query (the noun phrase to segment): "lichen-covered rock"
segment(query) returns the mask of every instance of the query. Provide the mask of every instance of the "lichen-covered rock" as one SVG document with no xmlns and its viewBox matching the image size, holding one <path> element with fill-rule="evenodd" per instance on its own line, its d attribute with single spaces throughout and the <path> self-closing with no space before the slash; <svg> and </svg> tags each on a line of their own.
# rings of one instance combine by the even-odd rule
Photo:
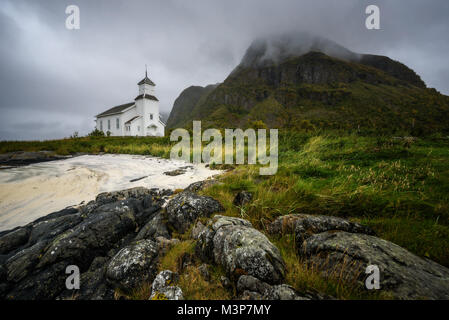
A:
<svg viewBox="0 0 449 320">
<path fill-rule="evenodd" d="M 301 295 L 293 288 L 285 284 L 277 285 L 270 285 L 252 276 L 243 275 L 238 279 L 237 286 L 237 291 L 241 293 L 240 299 L 245 300 L 310 300 L 308 297 Z"/>
<path fill-rule="evenodd" d="M 370 229 L 358 223 L 353 222 L 337 217 L 321 215 L 297 214 L 290 214 L 276 218 L 268 227 L 268 232 L 273 235 L 279 235 L 295 233 L 296 239 L 300 243 L 313 234 L 333 230 L 337 230 L 355 233 L 362 233 L 374 235 L 374 232 Z"/>
<path fill-rule="evenodd" d="M 271 290 L 270 290 L 264 295 L 264 299 L 269 300 L 310 300 L 309 298 L 302 296 L 292 287 L 286 284 L 280 284 L 282 285 L 278 285 L 272 286 Z"/>
<path fill-rule="evenodd" d="M 268 225 L 268 233 L 272 235 L 279 235 L 290 234 L 294 233 L 297 219 L 298 220 L 307 217 L 307 215 L 301 214 L 290 214 L 282 216 L 281 216 L 275 219 L 272 223 Z"/>
<path fill-rule="evenodd" d="M 76 265 L 82 270 L 86 270 L 92 261 L 96 256 L 105 254 L 111 248 L 127 235 L 135 230 L 137 226 L 134 214 L 134 205 L 137 200 L 125 200 L 112 203 L 105 204 L 89 214 L 82 222 L 71 229 L 55 238 L 42 257 L 37 267 L 41 268 L 61 260 L 67 261 L 67 263 Z"/>
<path fill-rule="evenodd" d="M 217 215 L 208 223 L 208 229 L 202 232 L 197 243 L 196 251 L 204 260 L 212 260 L 216 263 L 222 265 L 231 277 L 235 277 L 241 274 L 247 274 L 269 283 L 274 284 L 279 283 L 283 280 L 285 272 L 285 264 L 278 249 L 270 242 L 266 236 L 252 227 L 251 223 L 243 219 L 228 217 Z"/>
<path fill-rule="evenodd" d="M 179 275 L 169 270 L 164 270 L 157 275 L 154 280 L 152 284 L 152 292 L 149 300 L 157 299 L 170 300 L 184 300 L 183 294 L 181 289 L 176 285 L 179 280 Z"/>
<path fill-rule="evenodd" d="M 198 239 L 201 233 L 206 230 L 206 226 L 199 221 L 198 220 L 192 229 L 191 234 L 191 238 L 196 240 L 197 239 Z"/>
<path fill-rule="evenodd" d="M 135 188 L 127 190 L 102 194 L 97 197 L 97 201 L 93 201 L 75 208 L 67 208 L 40 218 L 25 226 L 11 230 L 0 232 L 0 284 L 0 299 L 113 299 L 113 288 L 106 279 L 107 261 L 115 256 L 123 248 L 129 245 L 136 236 L 136 232 L 152 217 L 159 213 L 164 200 L 171 192 L 153 189 Z M 68 265 L 77 265 L 81 273 L 81 289 L 72 291 L 65 289 L 65 281 L 67 277 L 65 270 Z M 165 246 L 165 242 L 158 247 L 155 243 L 153 253 L 155 254 Z M 150 262 L 145 260 L 144 265 Z"/>
<path fill-rule="evenodd" d="M 166 210 L 169 223 L 174 227 L 177 232 L 182 233 L 186 232 L 192 223 L 193 223 L 200 217 L 210 217 L 212 214 L 225 210 L 220 203 L 214 199 L 210 197 L 196 195 L 195 193 L 189 192 L 181 192 L 171 199 L 166 206 Z"/>
<path fill-rule="evenodd" d="M 351 233 L 360 233 L 370 235 L 374 235 L 374 232 L 369 228 L 358 223 L 352 222 L 338 217 L 328 216 L 321 216 L 307 215 L 296 220 L 295 227 L 295 239 L 297 244 L 302 244 L 304 240 L 305 240 L 312 235 L 328 231 L 343 231 Z"/>
<path fill-rule="evenodd" d="M 395 298 L 402 299 L 449 299 L 449 269 L 429 260 L 420 258 L 401 247 L 388 241 L 370 235 L 345 232 L 341 231 L 326 231 L 309 237 L 303 244 L 300 252 L 309 263 L 322 270 L 327 275 L 335 274 L 344 275 L 347 280 L 358 279 L 364 287 L 366 268 L 370 265 L 377 265 L 380 271 L 380 289 L 391 293 Z"/>
<path fill-rule="evenodd" d="M 151 239 L 155 239 L 158 237 L 163 237 L 168 239 L 171 237 L 166 224 L 166 219 L 162 211 L 159 212 L 152 216 L 146 224 L 140 229 L 138 234 L 134 240 Z"/>
<path fill-rule="evenodd" d="M 128 292 L 145 282 L 152 281 L 155 275 L 157 268 L 157 264 L 158 250 L 157 245 L 154 241 L 148 240 L 141 240 L 122 249 L 112 258 L 107 267 L 106 275 L 109 282 L 116 287 L 117 287 L 126 292 Z"/>
<path fill-rule="evenodd" d="M 186 191 L 196 193 L 204 189 L 219 183 L 219 181 L 214 179 L 209 179 L 207 180 L 199 181 L 191 184 L 186 188 L 183 190 Z"/>
</svg>

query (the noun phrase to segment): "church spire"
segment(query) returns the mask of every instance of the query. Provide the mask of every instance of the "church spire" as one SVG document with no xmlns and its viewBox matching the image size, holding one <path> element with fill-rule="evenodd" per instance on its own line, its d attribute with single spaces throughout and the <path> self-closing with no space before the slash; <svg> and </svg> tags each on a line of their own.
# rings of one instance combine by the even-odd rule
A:
<svg viewBox="0 0 449 320">
<path fill-rule="evenodd" d="M 147 64 L 145 64 L 145 78 L 148 78 L 147 73 Z"/>
</svg>

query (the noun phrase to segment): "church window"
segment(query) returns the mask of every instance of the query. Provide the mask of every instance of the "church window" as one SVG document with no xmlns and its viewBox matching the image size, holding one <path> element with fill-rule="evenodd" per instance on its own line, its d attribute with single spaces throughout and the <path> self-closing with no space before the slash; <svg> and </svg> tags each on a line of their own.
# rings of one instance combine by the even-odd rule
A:
<svg viewBox="0 0 449 320">
<path fill-rule="evenodd" d="M 109 119 L 108 121 L 108 130 L 112 129 L 111 128 L 111 124 Z"/>
<path fill-rule="evenodd" d="M 119 118 L 116 118 L 116 129 L 119 129 Z"/>
<path fill-rule="evenodd" d="M 153 114 L 150 114 L 150 120 L 153 120 Z"/>
<path fill-rule="evenodd" d="M 138 130 L 140 133 L 140 126 L 138 126 Z"/>
<path fill-rule="evenodd" d="M 100 121 L 100 129 L 102 132 L 103 128 L 103 123 L 101 119 Z"/>
</svg>

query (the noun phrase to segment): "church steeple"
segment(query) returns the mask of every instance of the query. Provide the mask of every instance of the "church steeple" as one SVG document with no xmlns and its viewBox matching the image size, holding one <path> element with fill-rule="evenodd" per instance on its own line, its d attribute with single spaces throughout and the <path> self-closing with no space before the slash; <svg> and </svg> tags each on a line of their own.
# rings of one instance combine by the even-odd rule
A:
<svg viewBox="0 0 449 320">
<path fill-rule="evenodd" d="M 145 65 L 145 78 L 141 80 L 138 84 L 139 86 L 145 84 L 153 86 L 155 86 L 154 82 L 150 79 L 148 78 L 147 69 L 147 65 Z"/>
</svg>

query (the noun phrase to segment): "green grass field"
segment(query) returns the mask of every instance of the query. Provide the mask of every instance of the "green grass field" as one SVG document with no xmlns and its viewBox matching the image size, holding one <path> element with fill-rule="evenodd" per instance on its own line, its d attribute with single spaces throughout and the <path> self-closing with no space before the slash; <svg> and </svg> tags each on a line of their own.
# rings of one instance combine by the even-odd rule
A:
<svg viewBox="0 0 449 320">
<path fill-rule="evenodd" d="M 396 139 L 392 137 L 361 136 L 350 134 L 281 132 L 279 139 L 279 169 L 275 176 L 260 176 L 257 166 L 241 165 L 221 176 L 222 184 L 208 188 L 202 192 L 218 199 L 226 209 L 225 214 L 249 219 L 257 229 L 265 231 L 268 224 L 278 216 L 294 213 L 323 214 L 344 217 L 372 227 L 380 237 L 391 241 L 422 257 L 427 257 L 449 268 L 449 139 L 445 137 L 410 139 Z M 50 150 L 63 154 L 79 152 L 96 153 L 101 152 L 147 154 L 169 158 L 171 143 L 168 138 L 126 138 L 88 137 L 44 142 L 0 142 L 0 152 Z M 287 282 L 299 289 L 313 288 L 340 298 L 374 298 L 358 291 L 353 286 L 341 283 L 338 279 L 325 281 L 313 270 L 306 270 L 296 255 L 291 237 L 271 238 L 280 248 L 288 267 Z M 247 190 L 254 193 L 254 201 L 243 207 L 236 207 L 231 202 L 239 190 Z M 197 291 L 192 297 L 202 297 Z M 211 289 L 206 285 L 204 293 Z"/>
</svg>

